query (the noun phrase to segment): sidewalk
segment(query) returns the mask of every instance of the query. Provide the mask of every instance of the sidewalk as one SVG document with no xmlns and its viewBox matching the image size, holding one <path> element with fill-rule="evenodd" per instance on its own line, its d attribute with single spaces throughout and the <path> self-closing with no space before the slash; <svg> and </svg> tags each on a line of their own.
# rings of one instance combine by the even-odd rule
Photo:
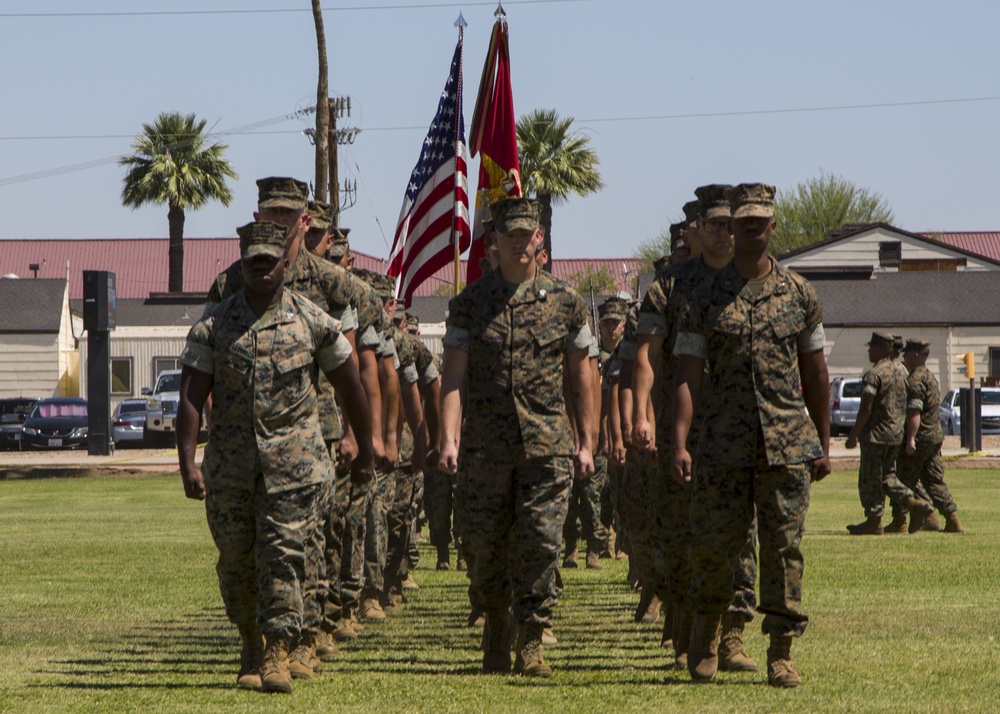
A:
<svg viewBox="0 0 1000 714">
<path fill-rule="evenodd" d="M 84 450 L 22 451 L 0 451 L 0 472 L 6 468 L 31 467 L 53 467 L 57 466 L 87 468 L 145 468 L 156 467 L 166 471 L 179 471 L 177 451 L 172 449 L 120 449 L 108 456 L 91 456 Z M 203 455 L 203 446 L 199 446 L 196 456 L 196 462 L 200 465 Z"/>
</svg>

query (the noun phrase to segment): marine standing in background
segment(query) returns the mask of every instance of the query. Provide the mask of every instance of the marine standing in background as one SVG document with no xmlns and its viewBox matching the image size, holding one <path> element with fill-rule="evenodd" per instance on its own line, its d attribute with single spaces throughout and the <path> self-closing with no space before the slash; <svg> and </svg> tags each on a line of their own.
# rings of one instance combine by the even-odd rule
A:
<svg viewBox="0 0 1000 714">
<path fill-rule="evenodd" d="M 890 335 L 874 331 L 868 344 L 868 357 L 874 366 L 862 376 L 862 393 L 857 419 L 845 444 L 848 449 L 856 448 L 860 440 L 861 450 L 858 484 L 860 499 L 866 515 L 866 521 L 846 527 L 852 535 L 879 535 L 883 534 L 882 519 L 886 496 L 910 512 L 912 524 L 922 525 L 924 520 L 933 510 L 932 504 L 919 498 L 897 478 L 896 461 L 903 437 L 906 399 L 906 381 L 892 359 L 893 339 Z"/>
<path fill-rule="evenodd" d="M 944 480 L 944 470 L 941 459 L 941 448 L 943 441 L 939 408 L 941 399 L 938 381 L 926 366 L 930 350 L 929 343 L 923 340 L 910 339 L 905 343 L 903 357 L 909 372 L 907 383 L 906 421 L 903 448 L 898 458 L 899 479 L 907 487 L 915 489 L 918 483 L 922 485 L 932 500 L 933 504 L 945 518 L 944 532 L 963 533 L 964 529 L 957 515 L 957 506 Z M 916 532 L 911 524 L 910 532 Z"/>
</svg>

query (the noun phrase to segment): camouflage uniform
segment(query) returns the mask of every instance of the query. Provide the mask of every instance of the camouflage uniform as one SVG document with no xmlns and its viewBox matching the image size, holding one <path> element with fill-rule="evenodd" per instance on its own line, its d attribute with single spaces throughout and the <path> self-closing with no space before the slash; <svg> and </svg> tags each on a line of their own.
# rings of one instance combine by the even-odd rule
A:
<svg viewBox="0 0 1000 714">
<path fill-rule="evenodd" d="M 679 484 L 672 474 L 672 461 L 674 382 L 677 363 L 674 348 L 683 313 L 696 289 L 717 272 L 699 257 L 662 269 L 648 289 L 639 310 L 637 334 L 660 336 L 663 341 L 656 378 L 659 388 L 656 403 L 656 432 L 658 477 L 654 494 L 656 520 L 653 573 L 659 596 L 665 601 L 681 607 L 688 607 L 687 598 L 691 582 L 689 551 L 691 543 L 691 483 Z M 755 516 L 736 565 L 734 595 L 728 612 L 741 614 L 748 622 L 756 613 L 757 536 Z M 707 402 L 709 390 L 707 381 L 702 388 L 699 405 L 689 431 L 688 450 L 696 452 L 699 437 L 698 417 Z"/>
<path fill-rule="evenodd" d="M 601 493 L 605 486 L 607 459 L 594 454 L 595 472 L 589 479 L 574 479 L 569 502 L 568 511 L 563 534 L 565 541 L 574 543 L 582 537 L 586 540 L 588 553 L 600 554 L 607 546 L 608 532 L 601 520 Z M 601 351 L 595 337 L 591 350 L 591 357 L 599 359 Z M 598 470 L 598 458 L 603 462 L 603 471 Z"/>
<path fill-rule="evenodd" d="M 916 451 L 911 455 L 901 449 L 898 461 L 900 482 L 914 490 L 922 483 L 936 508 L 945 516 L 958 510 L 944 479 L 944 471 L 941 460 L 941 448 L 943 440 L 939 408 L 941 399 L 938 381 L 925 365 L 919 365 L 907 378 L 907 410 L 920 410 L 920 422 L 915 438 Z"/>
<path fill-rule="evenodd" d="M 216 304 L 191 330 L 180 363 L 214 376 L 211 432 L 202 467 L 205 478 L 207 518 L 219 553 L 217 571 L 227 614 L 241 629 L 253 625 L 255 615 L 263 635 L 293 639 L 302 626 L 306 539 L 317 528 L 317 504 L 333 479 L 333 465 L 323 442 L 315 386 L 317 366 L 327 372 L 350 360 L 350 345 L 340 333 L 340 324 L 302 297 L 286 289 L 279 303 L 257 320 L 240 291 Z"/>
<path fill-rule="evenodd" d="M 574 444 L 563 395 L 563 358 L 568 353 L 587 348 L 591 338 L 584 301 L 567 285 L 540 271 L 532 281 L 515 287 L 506 283 L 498 270 L 473 283 L 450 302 L 445 346 L 468 352 L 468 384 L 460 443 L 458 485 L 461 534 L 475 554 L 468 573 L 471 583 L 469 593 L 473 606 L 488 611 L 504 610 L 513 603 L 514 622 L 550 626 L 552 610 L 562 590 L 557 584 L 558 560 L 573 473 Z"/>
<path fill-rule="evenodd" d="M 900 482 L 896 474 L 896 460 L 902 442 L 905 418 L 906 382 L 892 358 L 879 360 L 862 378 L 862 393 L 873 396 L 871 415 L 859 436 L 861 455 L 859 471 L 859 496 L 867 517 L 882 518 L 886 495 L 895 504 L 900 504 L 914 493 Z"/>
<path fill-rule="evenodd" d="M 701 406 L 701 433 L 693 472 L 690 516 L 692 529 L 690 604 L 695 613 L 722 613 L 732 604 L 734 589 L 733 569 L 747 536 L 756 508 L 760 543 L 760 611 L 764 613 L 763 632 L 782 637 L 802 635 L 809 618 L 800 611 L 803 560 L 800 545 L 809 502 L 810 462 L 824 456 L 818 435 L 806 413 L 800 386 L 798 355 L 822 348 L 822 307 L 810 283 L 771 260 L 772 270 L 756 296 L 731 263 L 694 290 L 674 351 L 706 359 L 706 400 Z"/>
<path fill-rule="evenodd" d="M 627 447 L 625 465 L 621 474 L 618 512 L 623 528 L 628 534 L 628 553 L 631 565 L 644 585 L 653 583 L 653 559 L 654 541 L 656 537 L 655 510 L 653 499 L 656 489 L 657 475 L 655 463 L 648 463 L 644 450 Z M 638 306 L 634 305 L 629 311 L 626 318 L 625 329 L 619 349 L 619 360 L 626 363 L 634 363 L 637 347 Z M 630 371 L 626 364 L 623 371 Z"/>
<path fill-rule="evenodd" d="M 613 528 L 615 532 L 615 550 L 628 552 L 628 538 L 626 530 L 621 522 L 619 511 L 621 495 L 621 485 L 622 469 L 605 457 L 602 468 L 607 471 L 606 482 L 601 494 L 601 522 L 609 532 Z M 602 365 L 601 374 L 602 403 L 608 401 L 608 410 L 619 408 L 617 403 L 610 403 L 611 387 L 619 381 L 621 366 L 620 351 L 621 343 L 601 361 Z M 598 468 L 597 460 L 595 458 L 595 476 Z M 613 558 L 616 553 L 609 553 Z"/>
</svg>

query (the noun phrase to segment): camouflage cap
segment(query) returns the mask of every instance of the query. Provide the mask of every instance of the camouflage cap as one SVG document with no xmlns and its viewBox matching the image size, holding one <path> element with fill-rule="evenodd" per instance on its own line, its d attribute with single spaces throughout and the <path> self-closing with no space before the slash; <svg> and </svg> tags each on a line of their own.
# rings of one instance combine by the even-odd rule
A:
<svg viewBox="0 0 1000 714">
<path fill-rule="evenodd" d="M 669 229 L 671 250 L 674 250 L 682 240 L 684 235 L 686 232 L 687 224 L 683 222 L 679 222 L 670 225 Z"/>
<path fill-rule="evenodd" d="M 237 232 L 240 238 L 241 258 L 248 259 L 260 255 L 266 255 L 277 258 L 281 258 L 285 254 L 287 229 L 283 226 L 271 222 L 261 221 L 256 221 L 237 228 Z"/>
<path fill-rule="evenodd" d="M 891 334 L 893 341 L 892 345 L 894 350 L 899 351 L 903 349 L 905 343 L 903 337 L 897 334 Z"/>
<path fill-rule="evenodd" d="M 395 288 L 395 278 L 390 276 L 373 272 L 369 270 L 355 267 L 352 271 L 355 275 L 365 281 L 376 293 L 383 301 L 393 297 Z"/>
<path fill-rule="evenodd" d="M 916 352 L 923 353 L 929 351 L 929 342 L 925 340 L 915 339 L 907 339 L 903 351 L 906 352 Z"/>
<path fill-rule="evenodd" d="M 772 218 L 774 211 L 773 204 L 776 192 L 775 186 L 762 183 L 743 183 L 725 190 L 725 197 L 729 201 L 732 218 L 757 217 Z"/>
<path fill-rule="evenodd" d="M 269 177 L 257 180 L 258 192 L 258 209 L 273 208 L 288 208 L 302 210 L 307 209 L 308 187 L 306 183 L 287 177 Z"/>
<path fill-rule="evenodd" d="M 599 320 L 624 320 L 626 316 L 628 305 L 627 301 L 617 296 L 610 296 L 598 308 Z"/>
<path fill-rule="evenodd" d="M 878 332 L 873 332 L 870 341 L 865 345 L 874 346 L 884 346 L 891 347 L 893 344 L 893 337 L 891 334 Z"/>
<path fill-rule="evenodd" d="M 539 228 L 539 206 L 537 201 L 525 198 L 506 198 L 495 202 L 489 206 L 495 231 L 502 234 L 508 234 L 517 229 L 533 231 Z"/>
<path fill-rule="evenodd" d="M 711 184 L 698 187 L 694 192 L 698 198 L 698 207 L 700 218 L 706 220 L 717 218 L 730 218 L 731 214 L 730 204 L 725 191 L 732 187 L 727 184 Z"/>
<path fill-rule="evenodd" d="M 401 302 L 396 304 L 392 317 L 393 321 L 397 324 L 399 324 L 405 321 L 407 317 L 405 310 L 405 306 Z"/>
<path fill-rule="evenodd" d="M 682 209 L 687 223 L 691 223 L 698 220 L 699 216 L 699 201 L 694 200 L 685 203 Z"/>
<path fill-rule="evenodd" d="M 326 231 L 330 228 L 332 221 L 332 206 L 328 203 L 317 201 L 309 201 L 307 207 L 311 220 L 311 225 L 310 230 L 321 230 Z"/>
<path fill-rule="evenodd" d="M 406 313 L 406 320 L 408 329 L 415 331 L 419 328 L 419 318 L 412 314 Z"/>
<path fill-rule="evenodd" d="M 336 226 L 330 226 L 329 231 L 333 238 L 331 244 L 329 251 L 330 258 L 341 258 L 348 252 L 349 248 L 348 234 L 351 228 L 343 228 Z"/>
</svg>

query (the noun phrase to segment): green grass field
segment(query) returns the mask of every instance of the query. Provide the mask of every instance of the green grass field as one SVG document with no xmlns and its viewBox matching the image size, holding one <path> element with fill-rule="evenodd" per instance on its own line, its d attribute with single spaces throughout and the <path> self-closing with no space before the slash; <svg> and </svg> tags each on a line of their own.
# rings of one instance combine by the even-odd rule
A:
<svg viewBox="0 0 1000 714">
<path fill-rule="evenodd" d="M 637 626 L 630 621 L 637 597 L 625 586 L 625 561 L 608 562 L 603 571 L 565 571 L 565 593 L 557 612 L 558 645 L 545 651 L 556 673 L 549 681 L 479 675 L 478 631 L 463 627 L 467 609 L 465 574 L 428 570 L 434 559 L 428 551 L 415 575 L 421 586 L 404 612 L 370 627 L 314 680 L 298 683 L 291 698 L 235 690 L 239 638 L 224 617 L 214 575 L 214 555 L 201 504 L 184 500 L 177 476 L 45 478 L 0 481 L 0 711 L 51 712 L 383 711 L 388 712 L 504 711 L 607 712 L 651 711 L 728 712 L 1000 712 L 1000 480 L 995 470 L 950 470 L 947 475 L 968 533 L 851 538 L 843 526 L 860 518 L 855 475 L 838 471 L 814 488 L 808 523 L 804 608 L 812 619 L 807 633 L 792 649 L 805 687 L 789 692 L 767 687 L 765 674 L 720 674 L 714 683 L 692 686 L 685 672 L 672 671 L 670 654 L 657 646 L 660 626 Z M 748 650 L 763 664 L 767 642 L 756 619 L 748 630 Z"/>
</svg>

